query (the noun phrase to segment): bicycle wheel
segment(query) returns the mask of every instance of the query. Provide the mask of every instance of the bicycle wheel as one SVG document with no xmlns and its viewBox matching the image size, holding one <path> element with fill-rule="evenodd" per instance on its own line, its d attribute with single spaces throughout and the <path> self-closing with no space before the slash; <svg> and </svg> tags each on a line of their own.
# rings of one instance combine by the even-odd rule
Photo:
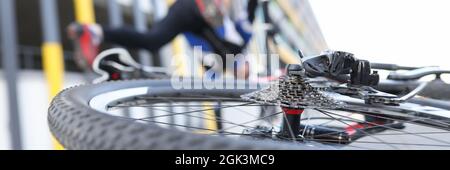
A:
<svg viewBox="0 0 450 170">
<path fill-rule="evenodd" d="M 389 106 L 371 106 L 355 101 L 348 101 L 349 108 L 341 111 L 315 109 L 306 113 L 301 120 L 302 139 L 298 141 L 277 136 L 283 116 L 281 109 L 273 105 L 264 105 L 241 100 L 240 96 L 258 89 L 239 89 L 221 90 L 187 89 L 173 90 L 170 80 L 137 80 L 135 81 L 112 82 L 74 87 L 61 92 L 51 103 L 48 117 L 50 129 L 57 139 L 68 149 L 290 149 L 430 149 L 450 149 L 450 142 L 448 136 L 450 115 L 448 110 L 429 107 L 426 109 L 416 110 L 422 106 L 410 103 L 403 104 L 399 107 Z M 388 122 L 381 124 L 366 120 L 367 117 Z M 406 128 L 397 126 L 405 124 Z M 436 117 L 429 116 L 439 113 Z M 348 139 L 350 133 L 354 135 Z"/>
</svg>

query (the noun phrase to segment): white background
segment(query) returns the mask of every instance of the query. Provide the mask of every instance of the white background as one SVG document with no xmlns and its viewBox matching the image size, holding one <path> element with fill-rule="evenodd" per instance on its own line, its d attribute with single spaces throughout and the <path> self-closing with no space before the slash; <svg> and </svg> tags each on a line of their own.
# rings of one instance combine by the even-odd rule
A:
<svg viewBox="0 0 450 170">
<path fill-rule="evenodd" d="M 450 49 L 450 1 L 446 0 L 310 0 L 311 5 L 328 44 L 331 49 L 348 51 L 357 54 L 359 58 L 364 58 L 372 61 L 392 63 L 413 66 L 422 66 L 435 65 L 444 66 L 450 69 L 450 54 L 447 49 Z"/>
</svg>

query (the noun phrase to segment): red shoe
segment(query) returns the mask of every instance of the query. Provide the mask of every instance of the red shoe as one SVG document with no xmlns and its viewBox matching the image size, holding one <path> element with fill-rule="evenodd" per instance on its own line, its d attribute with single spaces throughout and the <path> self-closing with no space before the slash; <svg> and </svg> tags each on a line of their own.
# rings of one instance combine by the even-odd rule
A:
<svg viewBox="0 0 450 170">
<path fill-rule="evenodd" d="M 95 59 L 99 52 L 99 47 L 101 43 L 103 37 L 102 35 L 102 31 L 100 26 L 95 24 L 82 24 L 74 23 L 68 26 L 68 33 L 69 37 L 73 42 L 75 51 L 74 56 L 75 61 L 78 66 L 85 71 L 92 70 L 92 65 Z"/>
</svg>

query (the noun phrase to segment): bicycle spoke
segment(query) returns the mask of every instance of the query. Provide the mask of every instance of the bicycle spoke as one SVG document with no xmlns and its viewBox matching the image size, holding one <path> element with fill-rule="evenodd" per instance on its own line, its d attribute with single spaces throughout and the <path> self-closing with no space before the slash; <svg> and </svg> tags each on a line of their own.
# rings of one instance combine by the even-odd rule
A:
<svg viewBox="0 0 450 170">
<path fill-rule="evenodd" d="M 203 117 L 190 115 L 193 112 L 187 111 L 189 112 L 184 112 L 183 114 L 188 116 L 191 117 L 198 118 L 206 120 L 211 120 L 215 121 L 217 120 L 221 120 L 225 121 L 222 123 L 226 123 L 236 125 L 238 126 L 239 124 L 234 123 L 230 121 L 226 120 L 222 118 L 218 118 L 215 115 L 216 119 L 208 119 Z M 230 108 L 237 109 L 253 117 L 257 118 L 257 116 L 253 115 L 250 113 L 244 110 L 237 108 L 232 108 L 236 106 L 237 105 L 230 105 L 230 107 L 224 109 L 226 109 Z M 172 116 L 174 113 L 168 110 L 161 109 L 157 109 L 155 108 L 152 110 L 157 110 L 167 112 L 172 114 L 160 115 L 157 117 Z M 191 111 L 195 111 L 195 113 L 199 110 L 194 110 L 190 108 L 187 109 L 190 109 Z M 242 126 L 242 127 L 246 128 L 250 128 L 247 126 Z M 168 107 L 166 106 L 158 106 L 161 107 Z M 156 116 L 148 118 L 148 119 L 153 118 Z M 219 108 L 221 109 L 225 108 L 223 107 Z M 173 106 L 172 104 L 171 107 Z M 138 119 L 141 120 L 143 119 Z M 189 106 L 188 104 L 187 106 Z M 214 106 L 216 106 L 215 104 Z M 215 109 L 217 109 L 216 107 Z"/>
<path fill-rule="evenodd" d="M 370 150 L 374 148 L 371 148 L 358 146 L 354 146 L 345 144 L 341 144 L 335 143 L 340 141 L 336 140 L 332 140 L 328 141 L 320 139 L 310 139 L 306 141 L 314 142 L 318 142 L 322 144 L 328 144 L 329 146 L 333 146 L 340 145 L 340 147 L 351 147 L 361 149 L 365 149 Z M 290 140 L 288 138 L 278 137 L 286 140 Z"/>
<path fill-rule="evenodd" d="M 450 134 L 450 132 L 420 132 L 412 133 L 411 131 L 411 134 L 419 134 L 426 135 L 441 134 Z M 395 133 L 386 133 L 388 134 L 384 133 L 386 134 L 376 134 L 379 135 L 387 136 L 392 135 L 407 135 L 409 134 Z"/>
<path fill-rule="evenodd" d="M 399 119 L 397 119 L 389 117 L 382 116 L 376 115 L 369 113 L 365 113 L 368 111 L 364 111 L 353 109 L 344 109 L 343 111 L 349 110 L 348 111 L 358 112 L 360 114 L 369 116 L 377 118 L 381 118 L 383 119 L 390 120 L 399 121 Z M 439 123 L 450 127 L 450 123 L 443 122 L 438 120 L 432 119 L 431 118 L 419 117 L 423 119 L 420 120 L 431 120 Z M 422 124 L 421 124 L 419 125 L 426 126 Z M 407 115 L 410 116 L 411 118 L 411 115 Z M 415 117 L 417 117 L 416 115 Z"/>
<path fill-rule="evenodd" d="M 113 107 L 123 108 L 140 107 L 150 108 L 157 107 L 165 107 L 163 106 L 154 105 L 152 104 L 144 105 L 140 104 L 142 105 L 124 105 L 110 106 Z M 205 105 L 200 104 L 196 105 L 172 105 L 175 107 L 213 107 L 216 105 Z M 256 104 L 252 104 L 247 106 L 274 106 L 272 105 L 268 105 Z M 233 107 L 236 105 L 222 105 L 225 107 Z M 240 103 L 242 103 L 241 101 Z"/>
<path fill-rule="evenodd" d="M 217 118 L 219 117 L 215 116 L 216 119 L 207 118 L 199 116 L 192 115 L 189 113 L 187 114 L 183 114 L 186 116 L 200 119 L 204 120 L 208 120 L 215 121 L 219 120 L 224 121 L 221 123 L 226 123 L 245 128 L 251 128 L 253 127 L 243 125 L 241 124 L 234 123 L 228 120 L 221 118 Z M 167 112 L 172 113 L 174 113 L 168 110 L 159 109 L 155 109 L 155 110 Z M 147 121 L 147 119 L 143 120 L 140 121 Z M 197 113 L 196 111 L 195 113 Z"/>
<path fill-rule="evenodd" d="M 450 144 L 450 142 L 440 140 L 432 138 L 418 134 L 415 134 L 398 129 L 393 128 L 388 126 L 374 123 L 365 121 L 363 122 L 366 123 L 373 125 L 373 126 L 369 128 L 380 127 L 382 127 L 391 130 L 405 133 L 411 135 L 418 136 L 416 137 L 421 137 L 426 139 L 433 140 L 433 141 L 448 144 Z M 358 120 L 353 118 L 341 115 L 340 115 L 330 112 L 322 110 L 323 111 L 329 114 L 332 114 L 344 117 L 350 119 L 351 119 Z M 405 123 L 409 121 L 406 121 L 402 123 Z M 415 120 L 413 121 L 417 121 L 419 120 Z"/>
<path fill-rule="evenodd" d="M 387 126 L 391 125 L 398 124 L 397 122 L 392 122 L 394 123 L 389 123 L 381 125 L 377 124 L 370 124 L 372 125 L 376 125 L 374 126 L 364 128 L 360 128 L 360 130 L 366 130 L 376 127 L 381 127 L 386 126 L 386 128 L 391 128 Z M 316 135 L 314 135 L 318 137 L 322 136 L 331 135 L 341 133 L 339 132 L 331 132 L 329 133 L 328 133 Z M 367 121 L 366 121 L 355 119 L 352 118 L 352 120 L 348 119 L 345 120 L 350 121 L 351 121 L 359 123 L 367 123 Z M 415 120 L 411 120 L 409 121 L 404 121 L 400 122 L 399 120 L 399 123 L 407 123 L 411 121 L 417 121 Z M 338 115 L 341 116 L 343 115 Z M 379 135 L 381 134 L 376 134 Z M 419 120 L 418 118 L 417 120 Z M 404 134 L 403 132 L 402 134 Z"/>
<path fill-rule="evenodd" d="M 284 112 L 278 112 L 267 116 L 261 117 L 257 119 L 249 121 L 242 123 L 241 124 L 241 125 L 246 124 L 252 123 L 263 119 L 277 115 L 282 113 Z M 236 126 L 235 127 L 231 127 L 225 128 L 225 130 L 232 129 L 230 128 L 235 128 Z"/>
<path fill-rule="evenodd" d="M 305 135 L 307 127 L 308 127 L 309 123 L 309 122 L 311 119 L 311 117 L 309 113 L 307 119 L 307 124 L 306 122 L 304 129 L 303 127 L 302 135 L 301 135 L 303 139 L 305 139 L 304 135 Z"/>
<path fill-rule="evenodd" d="M 359 128 L 353 128 L 356 130 L 363 133 L 368 136 L 380 142 L 385 142 L 385 141 L 378 138 L 367 132 L 363 130 L 357 129 Z M 314 109 L 329 117 L 334 119 L 334 117 L 329 114 L 325 113 L 327 112 L 322 111 L 319 109 Z M 336 119 L 334 120 L 338 120 L 337 121 L 344 124 L 350 127 L 351 127 L 351 125 L 343 121 Z M 389 146 L 395 149 L 399 149 L 397 147 L 387 144 Z"/>
<path fill-rule="evenodd" d="M 198 127 L 192 126 L 183 125 L 170 123 L 157 121 L 149 121 L 151 120 L 145 122 L 147 122 L 156 123 L 168 125 L 172 126 L 176 126 L 181 127 L 193 129 L 202 130 L 214 132 L 217 132 L 217 130 L 205 128 Z M 239 133 L 228 132 L 223 132 L 226 133 L 237 135 L 243 135 Z"/>
<path fill-rule="evenodd" d="M 228 120 L 221 118 L 214 119 L 191 115 L 191 113 L 196 113 L 202 111 L 202 112 L 206 110 L 207 109 L 202 110 L 198 110 L 188 111 L 180 113 L 173 113 L 173 111 L 161 109 L 158 109 L 154 108 L 154 110 L 155 110 L 171 113 L 173 114 L 160 115 L 152 117 L 151 116 L 152 119 L 158 117 L 172 116 L 176 114 L 183 114 L 189 117 L 197 118 L 205 120 L 211 120 L 216 121 L 218 120 L 224 122 L 222 123 L 227 123 L 233 125 L 231 127 L 223 129 L 218 129 L 217 132 L 225 132 L 225 130 L 231 129 L 236 127 L 249 128 L 254 128 L 256 127 L 248 126 L 244 125 L 246 124 L 253 123 L 253 122 L 261 120 L 265 120 L 265 118 L 274 116 L 281 113 L 282 112 L 280 112 L 256 119 L 247 122 L 241 123 L 234 123 Z M 146 120 L 151 118 L 150 117 L 148 117 L 144 119 L 143 118 L 137 119 L 135 120 L 138 121 L 155 122 Z M 193 109 L 189 108 L 187 108 L 191 110 Z M 237 105 L 233 105 L 233 107 L 235 106 Z M 243 106 L 241 105 L 240 105 L 238 106 Z M 175 125 L 173 124 L 172 124 L 170 125 Z"/>
<path fill-rule="evenodd" d="M 233 100 L 242 101 L 241 99 L 237 98 L 224 97 L 214 96 L 200 96 L 190 95 L 190 97 L 171 97 L 153 96 L 139 96 L 135 97 L 138 99 L 151 100 L 170 100 L 174 99 L 179 100 L 181 99 L 190 101 L 195 100 L 200 100 L 202 101 L 214 99 L 219 100 Z"/>
<path fill-rule="evenodd" d="M 308 121 L 317 120 L 327 120 L 327 122 L 332 122 L 336 120 L 334 119 L 336 119 L 344 121 L 351 121 L 355 122 L 353 120 L 342 118 L 338 118 L 332 119 L 334 118 L 324 117 L 311 117 L 309 118 L 305 118 L 301 119 L 301 121 L 305 121 L 310 120 Z M 316 125 L 318 126 L 323 126 L 324 124 L 322 123 L 320 124 Z"/>
<path fill-rule="evenodd" d="M 403 143 L 389 142 L 386 144 L 395 145 L 402 145 L 419 146 L 429 146 L 446 147 L 450 147 L 450 145 L 435 144 L 417 143 Z M 339 142 L 339 140 L 327 139 L 309 139 L 310 141 L 325 142 Z M 353 143 L 357 143 L 374 144 L 385 144 L 387 143 L 374 142 L 370 141 L 366 141 L 356 140 L 357 141 L 353 141 Z M 344 145 L 347 146 L 352 146 L 350 145 Z"/>
<path fill-rule="evenodd" d="M 317 126 L 324 126 L 328 124 L 334 122 L 332 121 L 336 121 L 334 119 L 330 118 L 328 119 L 331 119 L 327 122 L 322 123 Z M 350 121 L 352 120 L 340 118 L 337 118 L 337 119 L 345 121 Z"/>
<path fill-rule="evenodd" d="M 179 112 L 171 114 L 158 116 L 148 117 L 140 118 L 136 120 L 142 120 L 154 118 L 170 116 L 185 114 L 191 113 L 195 113 L 208 111 L 216 109 L 217 108 L 207 108 L 209 109 L 204 109 L 191 111 L 183 112 Z M 247 106 L 248 104 L 247 102 L 246 104 L 234 105 L 235 106 L 225 107 L 227 106 L 221 108 L 226 108 L 242 106 Z"/>
</svg>

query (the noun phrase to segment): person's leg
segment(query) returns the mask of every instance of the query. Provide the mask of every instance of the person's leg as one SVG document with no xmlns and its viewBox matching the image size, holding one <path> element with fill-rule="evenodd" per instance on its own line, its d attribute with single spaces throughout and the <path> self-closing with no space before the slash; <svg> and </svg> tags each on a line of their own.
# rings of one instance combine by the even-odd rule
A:
<svg viewBox="0 0 450 170">
<path fill-rule="evenodd" d="M 170 41 L 181 32 L 192 31 L 194 32 L 202 27 L 203 22 L 200 22 L 202 19 L 197 10 L 197 8 L 194 0 L 179 0 L 170 8 L 166 17 L 159 22 L 156 23 L 146 32 L 141 33 L 131 28 L 111 28 L 105 27 L 103 28 L 104 36 L 104 41 L 114 43 L 130 48 L 144 48 L 153 51 L 158 49 Z"/>
</svg>

